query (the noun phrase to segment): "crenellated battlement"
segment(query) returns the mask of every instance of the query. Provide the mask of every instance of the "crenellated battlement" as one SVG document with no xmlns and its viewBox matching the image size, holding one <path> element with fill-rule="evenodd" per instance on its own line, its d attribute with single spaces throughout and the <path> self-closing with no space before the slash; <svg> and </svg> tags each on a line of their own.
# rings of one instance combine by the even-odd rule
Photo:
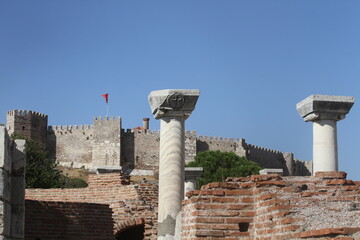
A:
<svg viewBox="0 0 360 240">
<path fill-rule="evenodd" d="M 94 125 L 72 125 L 62 126 L 58 126 L 54 125 L 56 126 L 50 126 L 49 125 L 48 130 L 55 130 L 53 131 L 58 130 L 84 130 L 93 129 L 94 127 Z"/>
<path fill-rule="evenodd" d="M 155 130 L 141 129 L 121 129 L 121 133 L 136 133 L 134 132 L 141 134 L 160 134 L 160 131 L 159 130 Z"/>
<path fill-rule="evenodd" d="M 18 115 L 21 116 L 34 116 L 42 118 L 46 118 L 49 117 L 45 114 L 34 111 L 28 110 L 11 110 L 7 112 L 7 115 L 12 116 Z"/>
<path fill-rule="evenodd" d="M 16 133 L 37 141 L 46 146 L 53 157 L 60 165 L 73 166 L 83 166 L 87 167 L 96 166 L 119 166 L 137 169 L 157 171 L 158 167 L 160 136 L 160 130 L 150 130 L 145 127 L 138 127 L 130 129 L 122 129 L 122 118 L 113 116 L 105 116 L 93 117 L 93 124 L 83 125 L 57 125 L 47 126 L 48 116 L 35 111 L 21 110 L 12 110 L 7 112 L 7 117 L 6 128 L 10 134 Z M 197 135 L 196 131 L 185 130 L 185 159 L 186 163 L 193 161 L 196 154 L 200 152 L 209 150 L 214 151 L 218 151 L 233 152 L 242 157 L 246 157 L 247 159 L 258 163 L 265 168 L 281 168 L 290 175 L 294 173 L 301 174 L 308 173 L 312 166 L 306 162 L 294 161 L 293 154 L 270 149 L 246 143 L 244 138 L 229 138 L 201 135 Z"/>
<path fill-rule="evenodd" d="M 95 117 L 93 118 L 94 122 L 99 121 L 118 121 L 122 119 L 118 116 L 116 117 L 112 116 L 108 117 L 110 116 L 104 116 L 106 117 L 98 116 L 100 117 Z"/>
<path fill-rule="evenodd" d="M 194 131 L 186 130 L 185 133 L 185 135 L 195 135 L 196 137 L 196 131 Z"/>
<path fill-rule="evenodd" d="M 283 152 L 279 151 L 266 148 L 257 146 L 255 145 L 250 144 L 246 144 L 247 148 L 251 148 L 259 150 L 266 152 L 277 154 L 283 154 Z"/>
<path fill-rule="evenodd" d="M 237 139 L 231 138 L 216 137 L 210 136 L 205 136 L 199 135 L 197 138 L 198 140 L 203 141 L 208 141 L 225 142 L 242 142 L 246 140 L 242 138 L 235 138 Z"/>
</svg>

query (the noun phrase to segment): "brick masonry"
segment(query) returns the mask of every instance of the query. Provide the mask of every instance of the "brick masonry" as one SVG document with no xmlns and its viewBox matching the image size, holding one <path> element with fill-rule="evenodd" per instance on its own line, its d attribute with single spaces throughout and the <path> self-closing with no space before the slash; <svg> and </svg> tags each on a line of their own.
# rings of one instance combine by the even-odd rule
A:
<svg viewBox="0 0 360 240">
<path fill-rule="evenodd" d="M 281 177 L 275 174 L 271 175 L 255 175 L 245 178 L 229 178 L 227 182 L 213 183 L 203 186 L 201 190 L 192 191 L 187 194 L 188 200 L 183 201 L 183 227 L 182 240 L 213 239 L 260 239 L 264 240 L 271 239 L 360 239 L 360 195 L 359 186 L 352 181 L 346 179 L 345 172 L 322 172 L 313 177 Z"/>
<path fill-rule="evenodd" d="M 114 235 L 132 227 L 140 225 L 144 226 L 144 239 L 156 239 L 157 219 L 157 186 L 152 184 L 147 184 L 129 185 L 128 179 L 122 173 L 106 173 L 104 174 L 94 174 L 89 176 L 89 185 L 87 188 L 67 189 L 26 189 L 26 212 L 25 217 L 26 221 L 25 234 L 25 239 L 79 239 L 114 239 Z"/>
</svg>

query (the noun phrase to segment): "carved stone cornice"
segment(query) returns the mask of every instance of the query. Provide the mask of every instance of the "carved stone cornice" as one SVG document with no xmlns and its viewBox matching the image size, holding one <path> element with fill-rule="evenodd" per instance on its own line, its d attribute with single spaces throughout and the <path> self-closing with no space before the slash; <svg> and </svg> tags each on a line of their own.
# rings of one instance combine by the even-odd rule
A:
<svg viewBox="0 0 360 240">
<path fill-rule="evenodd" d="M 338 121 L 344 119 L 346 115 L 350 110 L 354 102 L 354 97 L 344 96 L 319 95 L 318 95 L 312 95 L 300 102 L 296 106 L 297 110 L 301 117 L 303 117 L 306 122 L 311 121 L 327 120 L 331 120 Z"/>
<path fill-rule="evenodd" d="M 148 100 L 151 108 L 152 114 L 153 112 L 155 118 L 158 119 L 168 117 L 176 117 L 186 119 L 190 116 L 192 112 L 195 108 L 196 103 L 200 94 L 200 91 L 195 89 L 190 90 L 186 89 L 169 89 L 165 90 L 152 91 L 149 95 Z"/>
</svg>

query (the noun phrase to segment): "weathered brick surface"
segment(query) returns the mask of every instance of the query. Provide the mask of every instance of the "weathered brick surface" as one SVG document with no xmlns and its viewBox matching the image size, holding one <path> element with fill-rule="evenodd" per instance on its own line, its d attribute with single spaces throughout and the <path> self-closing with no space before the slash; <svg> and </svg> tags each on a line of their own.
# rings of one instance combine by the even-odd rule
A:
<svg viewBox="0 0 360 240">
<path fill-rule="evenodd" d="M 359 185 L 352 181 L 345 179 L 347 173 L 341 172 L 322 172 L 313 177 L 281 177 L 277 175 L 255 175 L 248 178 L 228 178 L 227 182 L 206 184 L 200 191 L 193 191 L 187 194 L 188 198 L 183 204 L 183 230 L 182 234 L 183 240 L 218 239 L 319 239 L 339 239 L 346 240 L 360 238 L 360 194 Z"/>
<path fill-rule="evenodd" d="M 26 189 L 26 220 L 25 239 L 57 239 L 62 236 L 65 239 L 114 239 L 114 234 L 119 232 L 132 226 L 140 225 L 144 225 L 145 233 L 145 239 L 156 239 L 157 219 L 157 186 L 151 184 L 129 185 L 125 178 L 119 173 L 109 173 L 94 175 L 89 177 L 89 187 L 85 188 L 71 189 Z"/>
</svg>

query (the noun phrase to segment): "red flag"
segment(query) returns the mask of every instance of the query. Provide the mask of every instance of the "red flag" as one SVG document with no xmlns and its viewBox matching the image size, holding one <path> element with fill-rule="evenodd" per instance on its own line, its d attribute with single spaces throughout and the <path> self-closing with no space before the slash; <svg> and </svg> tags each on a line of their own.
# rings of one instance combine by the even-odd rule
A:
<svg viewBox="0 0 360 240">
<path fill-rule="evenodd" d="M 108 102 L 108 93 L 104 94 L 101 96 L 104 97 L 106 101 L 107 104 Z"/>
</svg>

